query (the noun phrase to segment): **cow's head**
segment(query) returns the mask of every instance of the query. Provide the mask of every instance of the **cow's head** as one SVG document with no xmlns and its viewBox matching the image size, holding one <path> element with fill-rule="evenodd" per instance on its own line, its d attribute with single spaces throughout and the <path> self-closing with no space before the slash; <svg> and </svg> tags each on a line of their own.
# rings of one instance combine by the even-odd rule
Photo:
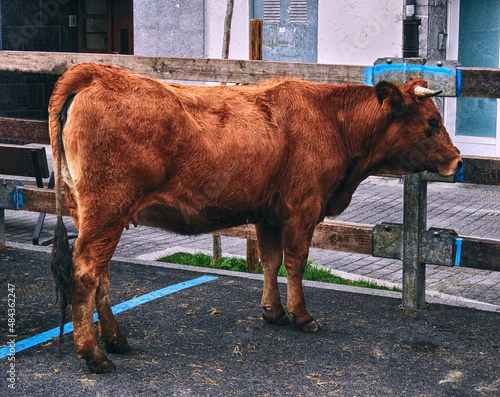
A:
<svg viewBox="0 0 500 397">
<path fill-rule="evenodd" d="M 387 115 L 388 125 L 383 139 L 384 151 L 389 155 L 383 171 L 399 174 L 404 174 L 426 170 L 436 172 L 444 176 L 449 176 L 458 172 L 462 165 L 462 161 L 458 151 L 454 146 L 443 124 L 439 111 L 430 97 L 438 95 L 441 91 L 433 91 L 427 88 L 427 83 L 421 79 L 411 79 L 402 85 L 398 85 L 383 81 L 378 83 L 375 87 L 375 92 L 383 112 Z"/>
</svg>

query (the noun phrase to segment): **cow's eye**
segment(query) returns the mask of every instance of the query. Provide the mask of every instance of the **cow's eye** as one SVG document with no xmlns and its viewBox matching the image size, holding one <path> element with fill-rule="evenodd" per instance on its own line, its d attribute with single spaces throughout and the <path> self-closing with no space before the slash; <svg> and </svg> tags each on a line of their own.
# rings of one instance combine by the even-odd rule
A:
<svg viewBox="0 0 500 397">
<path fill-rule="evenodd" d="M 440 126 L 440 122 L 436 119 L 431 119 L 427 121 L 429 122 L 428 123 L 431 128 L 432 129 L 428 131 L 427 136 L 431 137 L 435 135 L 439 132 Z"/>
<path fill-rule="evenodd" d="M 436 119 L 432 119 L 428 120 L 428 123 L 430 127 L 435 128 L 439 128 L 440 126 L 440 124 L 438 120 Z"/>
</svg>

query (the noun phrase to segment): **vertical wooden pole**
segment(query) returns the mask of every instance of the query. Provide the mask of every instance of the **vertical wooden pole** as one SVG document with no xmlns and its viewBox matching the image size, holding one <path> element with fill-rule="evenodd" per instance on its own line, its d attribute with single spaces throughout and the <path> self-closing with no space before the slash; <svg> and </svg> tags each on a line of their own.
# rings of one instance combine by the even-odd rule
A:
<svg viewBox="0 0 500 397">
<path fill-rule="evenodd" d="M 247 268 L 249 272 L 254 273 L 258 273 L 259 267 L 259 261 L 258 244 L 257 240 L 252 239 L 250 233 L 248 233 L 247 238 L 247 243 L 246 247 L 247 249 L 246 256 Z"/>
<path fill-rule="evenodd" d="M 422 234 L 426 231 L 427 209 L 427 182 L 421 180 L 421 173 L 405 176 L 404 187 L 403 248 L 403 308 L 420 309 L 424 307 L 425 303 L 425 263 L 421 263 L 419 248 Z"/>
<path fill-rule="evenodd" d="M 228 59 L 229 52 L 230 36 L 232 18 L 234 5 L 234 0 L 227 0 L 226 15 L 225 14 L 224 29 L 223 43 L 222 54 L 222 59 Z"/>
<path fill-rule="evenodd" d="M 260 19 L 250 19 L 250 43 L 249 60 L 262 60 L 262 43 L 263 21 Z"/>
<path fill-rule="evenodd" d="M 262 28 L 263 24 L 261 19 L 250 19 L 250 29 L 249 60 L 262 60 Z M 257 273 L 259 268 L 258 242 L 252 239 L 250 233 L 247 236 L 247 254 L 246 252 L 247 268 L 250 273 Z"/>
</svg>

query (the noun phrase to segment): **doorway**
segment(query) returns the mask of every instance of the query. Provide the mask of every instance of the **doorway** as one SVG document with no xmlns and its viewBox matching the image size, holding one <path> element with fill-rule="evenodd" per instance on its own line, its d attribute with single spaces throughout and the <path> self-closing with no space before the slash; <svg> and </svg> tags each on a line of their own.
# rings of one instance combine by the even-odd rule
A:
<svg viewBox="0 0 500 397">
<path fill-rule="evenodd" d="M 317 63 L 318 9 L 318 0 L 252 0 L 252 18 L 263 19 L 263 60 L 276 61 Z"/>
<path fill-rule="evenodd" d="M 79 52 L 98 53 L 133 54 L 133 7 L 132 0 L 78 0 Z"/>
<path fill-rule="evenodd" d="M 465 67 L 485 67 L 500 68 L 499 56 L 500 50 L 500 2 L 496 0 L 449 0 L 448 5 L 448 42 L 448 59 L 457 59 Z M 447 98 L 445 109 L 445 122 L 456 146 L 466 155 L 493 156 L 500 157 L 500 100 L 485 98 Z"/>
</svg>

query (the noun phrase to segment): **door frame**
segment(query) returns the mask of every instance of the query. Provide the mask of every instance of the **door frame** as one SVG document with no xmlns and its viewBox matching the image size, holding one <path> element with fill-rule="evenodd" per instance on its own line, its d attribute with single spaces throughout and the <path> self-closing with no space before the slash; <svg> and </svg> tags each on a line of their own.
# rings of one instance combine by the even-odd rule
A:
<svg viewBox="0 0 500 397">
<path fill-rule="evenodd" d="M 456 135 L 456 108 L 457 98 L 446 98 L 445 103 L 444 116 L 445 124 L 452 140 L 455 144 L 461 150 L 463 154 L 483 156 L 493 155 L 500 158 L 500 99 L 497 99 L 496 137 L 492 138 L 467 136 L 465 135 Z M 448 34 L 447 37 L 447 59 L 458 60 L 459 21 L 460 21 L 460 0 L 448 0 L 447 25 Z M 500 68 L 500 55 L 498 68 Z"/>
</svg>

